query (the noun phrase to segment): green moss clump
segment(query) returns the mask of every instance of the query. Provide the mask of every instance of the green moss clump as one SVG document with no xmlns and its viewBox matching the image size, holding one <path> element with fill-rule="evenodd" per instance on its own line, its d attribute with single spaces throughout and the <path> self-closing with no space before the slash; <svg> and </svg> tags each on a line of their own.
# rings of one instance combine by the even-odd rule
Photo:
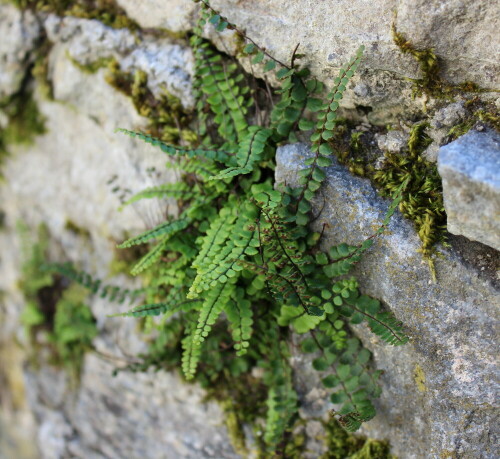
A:
<svg viewBox="0 0 500 459">
<path fill-rule="evenodd" d="M 0 104 L 0 113 L 3 113 L 6 118 L 6 125 L 0 128 L 0 166 L 2 161 L 8 154 L 9 145 L 14 144 L 30 144 L 33 140 L 35 136 L 45 133 L 45 120 L 43 116 L 40 112 L 30 89 L 29 90 L 24 84 L 20 91 L 12 96 L 7 100 Z"/>
<path fill-rule="evenodd" d="M 413 221 L 422 242 L 421 251 L 428 262 L 432 273 L 435 278 L 434 264 L 432 260 L 435 244 L 439 242 L 444 242 L 446 238 L 446 215 L 443 202 L 441 179 L 437 170 L 437 165 L 425 159 L 421 154 L 432 141 L 425 133 L 427 123 L 415 123 L 411 129 L 408 145 L 409 152 L 408 156 L 386 152 L 384 169 L 373 173 L 373 180 L 379 188 L 383 196 L 390 196 L 405 180 L 409 179 L 408 185 L 404 191 L 400 209 L 404 216 Z"/>
<path fill-rule="evenodd" d="M 96 19 L 106 25 L 117 29 L 122 28 L 127 28 L 131 30 L 136 30 L 139 28 L 136 22 L 129 18 L 125 13 L 123 9 L 118 6 L 114 0 L 11 0 L 15 5 L 21 9 L 29 9 L 37 11 L 52 13 L 62 16 L 73 16 L 86 19 Z"/>
<path fill-rule="evenodd" d="M 420 79 L 410 79 L 414 84 L 414 93 L 417 95 L 427 94 L 435 98 L 451 99 L 455 95 L 466 92 L 471 93 L 498 91 L 489 89 L 480 88 L 476 83 L 468 81 L 455 85 L 444 80 L 440 75 L 440 62 L 439 58 L 435 53 L 434 49 L 419 49 L 412 44 L 402 33 L 398 32 L 394 22 L 392 25 L 392 33 L 393 41 L 403 54 L 409 54 L 418 62 L 422 75 Z"/>
<path fill-rule="evenodd" d="M 437 170 L 437 165 L 425 159 L 422 154 L 432 141 L 425 132 L 428 124 L 424 122 L 416 123 L 412 126 L 408 143 L 408 152 L 404 154 L 386 152 L 384 158 L 384 164 L 381 170 L 375 169 L 369 150 L 363 142 L 363 133 L 350 133 L 348 122 L 343 122 L 338 126 L 337 135 L 331 140 L 333 148 L 336 152 L 340 162 L 346 166 L 350 172 L 356 175 L 369 178 L 382 196 L 390 197 L 408 178 L 408 184 L 403 193 L 403 198 L 400 204 L 400 210 L 406 218 L 412 220 L 422 243 L 421 252 L 428 263 L 434 279 L 435 273 L 433 259 L 436 243 L 446 242 L 446 215 L 443 202 L 441 179 Z"/>
<path fill-rule="evenodd" d="M 326 432 L 325 439 L 325 443 L 328 448 L 327 452 L 320 456 L 320 459 L 395 459 L 395 456 L 390 454 L 390 447 L 388 442 L 378 441 L 347 433 L 335 420 L 327 423 L 323 423 Z"/>
</svg>

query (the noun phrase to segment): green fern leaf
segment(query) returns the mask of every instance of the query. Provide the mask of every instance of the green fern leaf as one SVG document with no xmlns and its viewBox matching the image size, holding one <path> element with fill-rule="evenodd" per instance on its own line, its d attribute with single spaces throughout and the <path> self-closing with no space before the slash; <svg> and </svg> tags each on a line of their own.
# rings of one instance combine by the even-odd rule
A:
<svg viewBox="0 0 500 459">
<path fill-rule="evenodd" d="M 147 242 L 152 239 L 156 239 L 160 237 L 165 238 L 162 240 L 166 241 L 168 237 L 181 231 L 187 227 L 190 221 L 186 219 L 179 219 L 181 220 L 168 221 L 158 226 L 139 235 L 127 240 L 118 246 L 118 248 L 127 248 L 136 245 L 142 244 Z"/>
<path fill-rule="evenodd" d="M 137 275 L 150 267 L 159 260 L 168 242 L 169 236 L 167 236 L 163 239 L 155 246 L 135 264 L 131 271 L 131 275 Z"/>
</svg>

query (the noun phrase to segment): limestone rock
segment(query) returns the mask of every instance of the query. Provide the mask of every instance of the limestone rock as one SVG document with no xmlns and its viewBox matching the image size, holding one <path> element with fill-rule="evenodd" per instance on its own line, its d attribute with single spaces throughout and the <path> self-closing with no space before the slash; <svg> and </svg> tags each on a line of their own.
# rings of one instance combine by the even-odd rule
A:
<svg viewBox="0 0 500 459">
<path fill-rule="evenodd" d="M 115 29 L 106 26 L 96 20 L 90 20 L 71 17 L 59 18 L 51 14 L 44 23 L 49 39 L 62 49 L 61 53 L 66 53 L 78 63 L 84 66 L 106 58 L 114 58 L 118 60 L 123 71 L 133 72 L 137 70 L 143 70 L 148 76 L 148 87 L 158 99 L 165 90 L 180 98 L 182 104 L 186 107 L 191 107 L 194 103 L 191 88 L 191 76 L 193 72 L 193 58 L 190 48 L 177 44 L 166 38 L 159 39 L 145 35 L 134 35 L 127 29 Z M 52 78 L 62 80 L 56 76 Z"/>
<path fill-rule="evenodd" d="M 127 457 L 197 459 L 201 457 L 236 459 L 224 429 L 222 413 L 216 403 L 203 403 L 204 392 L 196 386 L 183 383 L 176 375 L 163 372 L 143 374 L 121 373 L 113 378 L 111 373 L 116 363 L 105 362 L 102 357 L 87 355 L 80 386 L 76 391 L 67 386 L 62 388 L 64 396 L 57 404 L 47 404 L 47 397 L 51 398 L 55 389 L 54 382 L 66 380 L 62 371 L 55 372 L 45 367 L 36 373 L 31 372 L 27 374 L 28 397 L 40 423 L 39 438 L 43 458 L 51 459 L 63 457 L 121 459 Z"/>
<path fill-rule="evenodd" d="M 473 129 L 465 135 L 443 147 L 439 151 L 438 166 L 443 182 L 444 203 L 448 217 L 448 229 L 451 233 L 462 235 L 500 250 L 500 135 L 493 131 L 480 132 Z"/>
<path fill-rule="evenodd" d="M 40 26 L 35 16 L 29 10 L 23 13 L 11 4 L 0 4 L 0 50 L 0 102 L 13 94 L 19 89 L 26 70 L 32 61 L 32 57 L 31 53 L 40 35 Z"/>
<path fill-rule="evenodd" d="M 196 6 L 193 1 L 185 0 L 151 0 L 139 2 L 135 0 L 117 0 L 118 5 L 124 9 L 129 17 L 133 19 L 144 28 L 155 28 L 166 29 L 175 33 L 188 31 L 191 27 L 193 22 L 193 15 L 196 10 Z"/>
<path fill-rule="evenodd" d="M 90 74 L 82 72 L 68 59 L 65 42 L 55 45 L 48 60 L 56 101 L 37 99 L 40 110 L 46 119 L 47 132 L 30 147 L 14 148 L 3 169 L 7 180 L 0 188 L 1 209 L 5 214 L 5 225 L 0 234 L 0 290 L 6 295 L 2 299 L 2 320 L 0 334 L 3 339 L 24 338 L 18 319 L 24 304 L 17 287 L 20 271 L 20 242 L 15 230 L 16 221 L 22 220 L 33 228 L 44 221 L 51 235 L 51 251 L 58 259 L 71 261 L 100 278 L 107 278 L 116 244 L 128 234 L 140 232 L 160 222 L 168 211 L 175 212 L 175 206 L 168 202 L 151 201 L 117 210 L 123 199 L 142 189 L 174 178 L 175 173 L 148 175 L 147 170 L 152 167 L 164 171 L 165 156 L 159 150 L 114 132 L 117 126 L 139 129 L 147 121 L 137 114 L 132 102 L 105 82 L 103 70 Z M 94 343 L 101 355 L 114 356 L 115 360 L 108 362 L 94 355 L 87 355 L 80 386 L 75 389 L 69 385 L 64 373 L 47 365 L 26 373 L 29 405 L 36 415 L 38 425 L 37 436 L 41 458 L 114 458 L 133 457 L 164 458 L 235 457 L 226 432 L 221 411 L 216 403 L 203 403 L 204 392 L 198 387 L 184 384 L 176 375 L 166 373 L 137 375 L 124 373 L 112 379 L 112 370 L 127 363 L 130 356 L 146 351 L 146 344 L 139 334 L 136 321 L 110 318 L 109 314 L 123 310 L 127 306 L 109 305 L 105 300 L 95 299 L 88 303 L 97 321 L 99 336 Z M 132 287 L 137 284 L 123 276 L 108 282 Z M 83 229 L 84 237 L 74 233 L 74 227 Z"/>
<path fill-rule="evenodd" d="M 403 459 L 428 457 L 497 458 L 498 374 L 496 351 L 499 344 L 497 316 L 500 298 L 496 280 L 467 263 L 457 250 L 442 249 L 442 256 L 436 259 L 438 283 L 431 283 L 429 271 L 418 252 L 420 242 L 412 224 L 396 212 L 386 233 L 378 239 L 355 270 L 362 292 L 380 299 L 407 327 L 411 342 L 403 347 L 392 347 L 382 344 L 363 326 L 356 326 L 356 332 L 374 355 L 375 365 L 384 371 L 382 378 L 383 393 L 377 403 L 378 416 L 364 426 L 364 432 L 376 438 L 388 438 L 391 442 L 394 454 Z M 389 203 L 380 198 L 367 180 L 351 176 L 345 168 L 336 163 L 326 170 L 327 180 L 313 207 L 322 210 L 314 222 L 314 230 L 321 231 L 325 224 L 324 249 L 344 241 L 355 245 L 372 234 L 380 224 Z M 295 355 L 293 360 L 302 401 L 302 414 L 315 417 L 332 407 L 321 393 L 323 388 L 308 355 Z M 298 182 L 297 173 L 310 153 L 306 145 L 296 144 L 278 148 L 276 180 L 294 187 Z"/>
<path fill-rule="evenodd" d="M 464 101 L 458 101 L 445 106 L 435 112 L 430 122 L 430 127 L 427 131 L 428 134 L 433 141 L 423 154 L 426 159 L 433 162 L 437 161 L 439 149 L 448 138 L 448 134 L 451 128 L 456 125 L 464 119 L 467 113 L 465 106 Z"/>
<path fill-rule="evenodd" d="M 370 121 L 380 125 L 397 121 L 402 113 L 408 116 L 422 109 L 421 100 L 412 101 L 410 86 L 402 77 L 419 78 L 418 65 L 411 56 L 402 54 L 392 41 L 391 26 L 394 21 L 401 32 L 419 48 L 434 48 L 443 65 L 442 76 L 452 82 L 474 81 L 482 87 L 495 88 L 500 85 L 498 60 L 493 57 L 491 50 L 499 49 L 499 40 L 495 24 L 498 20 L 499 14 L 494 2 L 466 2 L 462 0 L 402 1 L 395 6 L 393 0 L 382 0 L 370 3 L 360 0 L 328 0 L 320 2 L 309 0 L 296 0 L 292 2 L 278 2 L 271 0 L 261 0 L 257 2 L 242 2 L 238 0 L 213 0 L 210 4 L 243 30 L 258 43 L 283 62 L 289 62 L 293 48 L 300 42 L 299 52 L 304 54 L 303 63 L 310 66 L 315 75 L 328 84 L 341 65 L 348 61 L 361 44 L 367 46 L 361 69 L 352 86 L 345 94 L 344 107 L 368 106 L 373 110 L 367 115 Z M 145 1 L 119 0 L 119 4 L 143 27 L 164 27 L 174 32 L 187 31 L 193 26 L 195 6 L 191 0 Z M 207 26 L 206 33 L 221 50 L 235 54 L 237 49 L 235 36 L 232 32 L 216 33 Z M 259 74 L 258 65 L 251 69 Z"/>
</svg>

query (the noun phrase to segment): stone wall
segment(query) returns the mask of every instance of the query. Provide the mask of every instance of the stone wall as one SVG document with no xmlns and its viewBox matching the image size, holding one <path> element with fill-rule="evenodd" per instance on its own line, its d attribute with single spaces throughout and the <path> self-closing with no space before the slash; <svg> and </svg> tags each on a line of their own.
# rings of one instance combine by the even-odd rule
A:
<svg viewBox="0 0 500 459">
<path fill-rule="evenodd" d="M 100 59 L 116 58 L 123 70 L 146 72 L 150 90 L 158 97 L 164 88 L 178 97 L 186 108 L 193 107 L 192 84 L 193 58 L 183 34 L 193 27 L 197 6 L 187 0 L 116 1 L 142 29 L 113 29 L 96 20 L 20 11 L 9 3 L 0 3 L 0 73 L 0 103 L 25 89 L 32 90 L 47 130 L 31 144 L 9 144 L 9 156 L 0 167 L 5 179 L 0 184 L 0 250 L 0 382 L 0 448 L 0 457 L 163 458 L 237 457 L 230 445 L 221 409 L 213 402 L 204 402 L 202 389 L 182 383 L 178 376 L 166 373 L 110 376 L 112 369 L 146 349 L 134 321 L 108 318 L 120 308 L 97 299 L 90 305 L 100 333 L 93 344 L 100 353 L 87 355 L 79 387 L 71 387 L 64 372 L 45 365 L 36 371 L 25 360 L 26 339 L 18 320 L 25 303 L 19 290 L 21 247 L 16 225 L 20 219 L 34 229 L 43 221 L 50 232 L 54 257 L 75 262 L 103 279 L 110 274 L 116 241 L 161 221 L 161 211 L 153 204 L 141 203 L 118 212 L 122 192 L 133 193 L 160 180 L 175 180 L 175 173 L 151 176 L 149 169 L 163 170 L 164 159 L 146 147 L 113 132 L 118 127 L 141 129 L 147 124 L 130 99 L 107 83 L 104 67 L 91 74 L 84 67 Z M 402 54 L 392 40 L 391 23 L 418 48 L 433 48 L 440 59 L 442 77 L 452 85 L 471 80 L 487 90 L 500 87 L 497 25 L 500 12 L 496 2 L 451 0 L 376 2 L 333 0 L 323 1 L 215 0 L 211 3 L 280 60 L 288 60 L 297 42 L 314 74 L 326 83 L 361 43 L 368 49 L 362 67 L 345 94 L 345 114 L 365 132 L 373 133 L 373 150 L 401 152 L 407 142 L 409 126 L 417 120 L 430 121 L 428 158 L 439 162 L 452 235 L 436 262 L 437 282 L 433 284 L 413 225 L 396 213 L 387 232 L 357 268 L 363 291 L 380 299 L 407 325 L 412 342 L 402 350 L 380 345 L 361 327 L 355 331 L 373 352 L 377 366 L 385 371 L 377 418 L 366 425 L 364 434 L 391 441 L 394 453 L 402 458 L 497 458 L 498 368 L 495 350 L 498 346 L 498 253 L 500 153 L 498 135 L 479 122 L 468 135 L 440 149 L 449 139 L 445 133 L 471 115 L 466 96 L 458 96 L 454 103 L 422 94 L 412 98 L 412 78 L 421 78 L 419 66 L 411 56 Z M 357 243 L 372 232 L 387 205 L 366 180 L 353 177 L 343 166 L 330 167 L 317 226 L 328 223 L 326 243 Z M 323 416 L 330 408 L 307 358 L 295 354 L 292 360 L 304 418 Z M 292 184 L 308 150 L 306 145 L 291 145 L 278 150 L 276 180 Z M 54 97 L 46 98 L 41 81 L 28 76 L 40 52 L 48 52 L 45 76 Z M 218 36 L 207 28 L 206 34 L 224 52 L 235 53 L 235 38 L 230 31 Z M 494 106 L 498 93 L 484 90 L 476 98 Z M 320 455 L 310 427 L 311 458 Z M 8 116 L 0 107 L 0 130 L 8 124 Z M 113 279 L 120 283 L 132 282 L 124 276 Z M 389 122 L 393 130 L 383 130 Z"/>
</svg>

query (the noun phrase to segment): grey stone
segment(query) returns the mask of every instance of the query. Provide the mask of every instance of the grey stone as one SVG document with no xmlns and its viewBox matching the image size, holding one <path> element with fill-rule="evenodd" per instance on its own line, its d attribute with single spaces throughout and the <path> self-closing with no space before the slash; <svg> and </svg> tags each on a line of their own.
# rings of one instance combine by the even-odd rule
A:
<svg viewBox="0 0 500 459">
<path fill-rule="evenodd" d="M 445 127 L 451 127 L 457 123 L 465 117 L 467 112 L 466 113 L 465 105 L 463 101 L 459 101 L 448 105 L 436 111 L 430 123 L 431 127 L 435 129 L 439 129 Z"/>
<path fill-rule="evenodd" d="M 46 119 L 47 132 L 28 147 L 14 147 L 2 170 L 7 179 L 0 187 L 1 210 L 6 214 L 4 229 L 0 232 L 0 288 L 2 292 L 0 338 L 26 340 L 18 318 L 25 304 L 18 288 L 20 276 L 20 241 L 14 226 L 20 219 L 35 229 L 40 222 L 46 223 L 51 235 L 51 254 L 55 259 L 72 261 L 100 278 L 107 278 L 117 242 L 130 234 L 152 227 L 163 219 L 166 211 L 176 212 L 174 203 L 149 201 L 119 210 L 122 192 L 127 197 L 141 189 L 176 178 L 175 172 L 150 176 L 146 170 L 151 167 L 164 171 L 165 156 L 160 151 L 112 131 L 119 126 L 135 129 L 145 126 L 146 120 L 137 114 L 132 102 L 105 82 L 104 69 L 94 74 L 84 73 L 72 64 L 66 53 L 68 42 L 55 45 L 49 57 L 49 67 L 56 101 L 41 100 L 35 93 L 40 111 Z M 141 337 L 135 320 L 125 320 L 108 317 L 110 313 L 122 311 L 126 306 L 111 306 L 101 299 L 88 300 L 100 332 L 94 343 L 100 355 L 114 356 L 113 362 L 104 362 L 96 355 L 87 356 L 80 385 L 72 388 L 63 372 L 42 364 L 38 372 L 26 371 L 28 405 L 35 414 L 38 426 L 36 437 L 24 440 L 40 445 L 41 457 L 114 458 L 134 457 L 163 458 L 235 457 L 226 432 L 223 415 L 217 404 L 203 402 L 204 392 L 197 386 L 184 384 L 176 375 L 166 373 L 138 375 L 124 373 L 113 379 L 110 374 L 116 365 L 124 365 L 130 361 L 130 356 L 145 351 L 147 345 Z M 87 237 L 79 236 L 66 228 L 68 222 L 89 232 Z M 107 281 L 121 285 L 138 286 L 123 276 Z M 120 188 L 117 194 L 111 191 L 116 185 Z M 14 457 L 23 457 L 20 450 Z"/>
<path fill-rule="evenodd" d="M 378 416 L 362 429 L 372 437 L 389 439 L 396 455 L 402 459 L 427 457 L 498 458 L 498 361 L 496 353 L 499 344 L 498 323 L 499 291 L 493 278 L 466 262 L 457 250 L 441 248 L 441 257 L 436 257 L 437 283 L 432 283 L 430 273 L 419 252 L 420 242 L 412 224 L 396 212 L 385 234 L 377 239 L 374 245 L 354 270 L 362 291 L 379 299 L 406 325 L 411 342 L 403 347 L 393 347 L 382 344 L 363 326 L 356 326 L 356 333 L 373 353 L 376 366 L 384 371 L 382 382 L 383 392 L 377 403 Z M 367 180 L 351 176 L 345 168 L 336 163 L 326 169 L 327 179 L 313 206 L 318 211 L 322 209 L 312 227 L 319 232 L 324 228 L 324 248 L 343 242 L 355 245 L 374 233 L 390 203 L 380 198 Z M 327 398 L 319 395 L 322 388 L 318 375 L 311 367 L 311 358 L 306 355 L 294 355 L 292 360 L 302 403 L 301 414 L 314 418 L 332 408 Z M 277 152 L 276 182 L 295 186 L 298 182 L 298 172 L 311 151 L 303 143 L 280 147 Z"/>
<path fill-rule="evenodd" d="M 121 373 L 115 377 L 110 376 L 114 367 L 123 364 L 119 359 L 114 362 L 107 361 L 98 355 L 87 355 L 79 388 L 75 390 L 67 390 L 61 403 L 52 409 L 44 401 L 53 391 L 50 385 L 54 378 L 54 374 L 43 367 L 37 372 L 27 372 L 27 385 L 30 402 L 40 423 L 38 438 L 43 458 L 50 459 L 72 457 L 84 459 L 90 457 L 113 459 L 142 457 L 154 459 L 173 458 L 187 458 L 194 459 L 205 457 L 236 459 L 224 428 L 222 412 L 215 402 L 203 402 L 204 393 L 198 386 L 185 384 L 175 375 L 164 372 L 151 372 L 147 374 Z M 58 377 L 66 377 L 60 369 Z"/>
<path fill-rule="evenodd" d="M 44 22 L 45 29 L 50 40 L 60 49 L 54 52 L 66 53 L 74 60 L 84 66 L 105 58 L 114 58 L 118 60 L 122 70 L 132 72 L 136 70 L 143 70 L 148 76 L 148 87 L 158 99 L 166 90 L 179 98 L 184 106 L 192 107 L 194 103 L 191 88 L 191 78 L 193 71 L 193 61 L 192 52 L 189 47 L 179 45 L 166 38 L 158 39 L 143 35 L 135 35 L 127 29 L 115 29 L 106 26 L 96 20 L 89 20 L 70 17 L 60 18 L 51 14 Z M 63 80 L 56 75 L 50 75 L 54 80 Z"/>
<path fill-rule="evenodd" d="M 403 113 L 407 118 L 425 109 L 426 98 L 412 98 L 411 85 L 404 77 L 416 78 L 420 77 L 418 65 L 411 56 L 402 54 L 392 40 L 391 25 L 395 21 L 400 31 L 419 48 L 434 48 L 442 63 L 441 76 L 455 83 L 473 81 L 486 88 L 496 88 L 500 85 L 498 59 L 492 58 L 500 47 L 496 26 L 499 14 L 494 2 L 483 1 L 472 4 L 463 0 L 402 1 L 395 6 L 392 0 L 367 3 L 361 0 L 342 0 L 277 2 L 270 0 L 255 2 L 242 2 L 234 0 L 213 0 L 210 4 L 282 62 L 289 62 L 293 48 L 300 42 L 299 52 L 306 54 L 302 61 L 312 69 L 314 75 L 329 85 L 338 68 L 346 62 L 360 45 L 367 46 L 361 70 L 345 94 L 344 107 L 353 108 L 359 105 L 373 108 L 368 115 L 370 122 L 381 125 L 398 121 Z M 119 4 L 143 27 L 164 27 L 174 32 L 190 30 L 194 24 L 196 8 L 190 0 L 147 1 L 119 0 Z M 204 32 L 220 49 L 235 55 L 237 50 L 235 34 L 229 31 L 219 34 L 209 25 Z M 260 68 L 244 60 L 245 67 L 258 75 L 262 74 Z M 481 97 L 496 97 L 492 93 Z"/>
<path fill-rule="evenodd" d="M 0 101 L 10 96 L 19 90 L 22 81 L 26 70 L 32 61 L 32 51 L 40 35 L 40 26 L 34 15 L 29 11 L 23 13 L 13 5 L 0 2 L 0 49 Z"/>
<path fill-rule="evenodd" d="M 405 132 L 396 130 L 392 130 L 385 134 L 376 134 L 375 137 L 378 146 L 381 150 L 390 152 L 395 153 L 400 153 L 407 148 L 408 144 L 409 134 Z"/>
<path fill-rule="evenodd" d="M 430 127 L 426 132 L 433 141 L 427 149 L 423 152 L 423 156 L 428 160 L 432 162 L 437 162 L 439 148 L 447 141 L 450 129 L 464 119 L 467 113 L 465 106 L 464 101 L 460 101 L 445 106 L 437 110 L 430 121 Z"/>
<path fill-rule="evenodd" d="M 438 169 L 443 181 L 443 190 L 444 202 L 448 218 L 448 229 L 451 233 L 462 235 L 470 239 L 478 241 L 500 250 L 500 135 L 493 131 L 479 132 L 473 129 L 463 136 L 440 149 L 438 161 Z"/>
<path fill-rule="evenodd" d="M 402 54 L 392 41 L 391 24 L 395 21 L 400 31 L 419 48 L 434 48 L 443 65 L 441 76 L 455 83 L 471 80 L 484 87 L 495 88 L 499 86 L 498 60 L 491 57 L 499 48 L 496 24 L 499 15 L 498 8 L 491 2 L 477 2 L 473 5 L 463 0 L 401 1 L 396 6 L 392 0 L 384 0 L 368 3 L 364 1 L 330 0 L 319 2 L 308 0 L 297 0 L 293 2 L 277 2 L 270 0 L 243 3 L 232 0 L 214 0 L 210 3 L 232 22 L 244 29 L 249 36 L 283 62 L 289 62 L 292 51 L 299 42 L 299 52 L 306 54 L 302 61 L 311 67 L 313 74 L 329 84 L 340 66 L 345 63 L 360 45 L 365 45 L 366 49 L 359 74 L 345 93 L 345 106 L 353 107 L 357 105 L 370 106 L 374 110 L 368 115 L 371 122 L 379 124 L 397 121 L 399 112 L 409 114 L 416 109 L 424 109 L 424 99 L 412 100 L 408 85 L 402 77 L 416 78 L 420 76 L 417 63 L 411 56 Z M 217 38 L 210 34 L 221 49 L 234 50 L 234 38 L 230 33 Z"/>
<path fill-rule="evenodd" d="M 150 0 L 138 2 L 135 0 L 117 0 L 117 4 L 121 6 L 126 12 L 128 16 L 136 21 L 141 27 L 166 29 L 172 32 L 186 32 L 191 28 L 193 21 L 193 15 L 197 9 L 194 1 L 178 0 Z"/>
</svg>

